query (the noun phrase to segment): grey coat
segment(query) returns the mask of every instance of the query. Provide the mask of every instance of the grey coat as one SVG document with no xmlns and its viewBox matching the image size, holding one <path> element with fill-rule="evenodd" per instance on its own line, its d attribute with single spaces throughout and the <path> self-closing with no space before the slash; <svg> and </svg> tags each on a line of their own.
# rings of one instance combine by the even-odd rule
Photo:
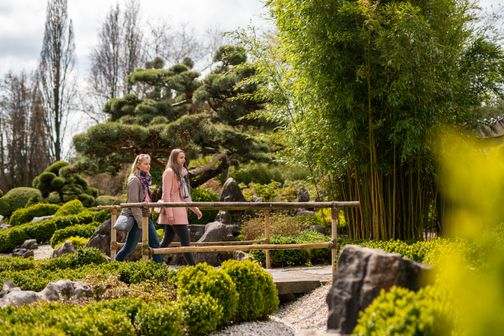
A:
<svg viewBox="0 0 504 336">
<path fill-rule="evenodd" d="M 129 178 L 128 182 L 127 203 L 139 203 L 144 202 L 145 196 L 141 183 L 138 177 L 134 176 Z M 141 228 L 142 218 L 142 208 L 126 208 L 122 210 L 123 213 L 134 217 L 137 224 L 139 228 Z"/>
</svg>

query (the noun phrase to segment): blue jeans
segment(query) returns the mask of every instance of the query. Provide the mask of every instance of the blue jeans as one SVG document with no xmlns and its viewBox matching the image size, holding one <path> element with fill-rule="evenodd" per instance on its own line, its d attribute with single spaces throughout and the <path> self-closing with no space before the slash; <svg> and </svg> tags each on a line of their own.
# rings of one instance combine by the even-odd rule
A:
<svg viewBox="0 0 504 336">
<path fill-rule="evenodd" d="M 142 231 L 136 223 L 132 228 L 127 234 L 126 241 L 125 245 L 120 249 L 115 258 L 115 260 L 120 261 L 124 261 L 135 249 L 137 245 L 141 238 Z M 151 218 L 149 218 L 149 246 L 152 248 L 158 248 L 160 245 L 158 236 Z M 157 254 L 153 254 L 152 257 L 154 261 L 161 263 L 163 262 L 161 255 Z"/>
</svg>

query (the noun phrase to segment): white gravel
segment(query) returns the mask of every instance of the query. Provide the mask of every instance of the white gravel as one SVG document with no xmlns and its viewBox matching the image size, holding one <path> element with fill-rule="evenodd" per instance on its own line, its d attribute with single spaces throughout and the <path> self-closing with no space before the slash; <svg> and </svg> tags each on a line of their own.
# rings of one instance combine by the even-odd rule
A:
<svg viewBox="0 0 504 336">
<path fill-rule="evenodd" d="M 240 336 L 244 335 L 249 336 L 306 336 L 327 335 L 326 330 L 326 326 L 328 314 L 328 310 L 326 302 L 326 296 L 331 285 L 325 285 L 301 297 L 295 301 L 284 305 L 267 321 L 248 322 L 230 326 L 224 329 L 210 334 L 213 336 Z"/>
</svg>

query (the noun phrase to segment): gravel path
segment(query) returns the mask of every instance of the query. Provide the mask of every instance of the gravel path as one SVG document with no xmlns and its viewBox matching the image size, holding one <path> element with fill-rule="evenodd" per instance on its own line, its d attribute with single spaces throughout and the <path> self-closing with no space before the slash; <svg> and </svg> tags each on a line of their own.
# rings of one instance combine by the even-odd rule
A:
<svg viewBox="0 0 504 336">
<path fill-rule="evenodd" d="M 234 325 L 210 334 L 213 336 L 240 336 L 244 335 L 251 336 L 310 336 L 327 335 L 326 330 L 326 325 L 328 313 L 326 298 L 330 285 L 325 285 L 302 297 L 295 301 L 282 306 L 268 321 L 250 322 Z"/>
</svg>

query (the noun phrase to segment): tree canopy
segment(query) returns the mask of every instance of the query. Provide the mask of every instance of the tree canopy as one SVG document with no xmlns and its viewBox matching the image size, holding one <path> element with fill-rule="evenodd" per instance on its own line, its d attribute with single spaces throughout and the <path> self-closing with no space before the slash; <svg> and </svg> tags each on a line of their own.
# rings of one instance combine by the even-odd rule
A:
<svg viewBox="0 0 504 336">
<path fill-rule="evenodd" d="M 137 153 L 149 153 L 152 157 L 154 166 L 163 167 L 171 150 L 178 147 L 185 149 L 189 158 L 226 152 L 227 156 L 221 165 L 228 166 L 230 158 L 242 161 L 254 160 L 261 161 L 270 161 L 268 145 L 260 137 L 252 136 L 249 130 L 254 129 L 256 134 L 273 126 L 269 122 L 239 119 L 260 107 L 260 102 L 253 99 L 240 99 L 238 94 L 256 89 L 252 86 L 239 87 L 239 83 L 243 79 L 254 74 L 254 66 L 248 62 L 245 52 L 241 47 L 223 46 L 216 52 L 214 69 L 202 79 L 199 73 L 193 70 L 193 63 L 188 57 L 181 63 L 165 69 L 163 60 L 158 58 L 148 63 L 145 69 L 137 69 L 128 76 L 128 80 L 134 88 L 135 93 L 110 99 L 102 109 L 110 116 L 107 122 L 94 126 L 73 138 L 77 153 L 81 156 L 80 165 L 84 168 L 112 172 L 116 172 L 125 163 L 130 163 Z"/>
<path fill-rule="evenodd" d="M 316 170 L 328 172 L 336 191 L 331 197 L 361 201 L 361 208 L 348 216 L 351 237 L 380 239 L 399 238 L 419 238 L 426 227 L 439 221 L 441 214 L 437 168 L 431 149 L 431 134 L 444 123 L 465 127 L 474 125 L 478 116 L 475 112 L 482 102 L 502 93 L 504 78 L 504 61 L 502 48 L 472 26 L 476 9 L 467 1 L 446 0 L 432 1 L 363 1 L 345 0 L 330 2 L 325 1 L 271 0 L 268 4 L 276 21 L 278 30 L 277 60 L 283 63 L 282 87 L 287 93 L 288 100 L 282 107 L 294 116 L 288 123 L 285 139 L 292 160 L 314 166 Z"/>
</svg>

